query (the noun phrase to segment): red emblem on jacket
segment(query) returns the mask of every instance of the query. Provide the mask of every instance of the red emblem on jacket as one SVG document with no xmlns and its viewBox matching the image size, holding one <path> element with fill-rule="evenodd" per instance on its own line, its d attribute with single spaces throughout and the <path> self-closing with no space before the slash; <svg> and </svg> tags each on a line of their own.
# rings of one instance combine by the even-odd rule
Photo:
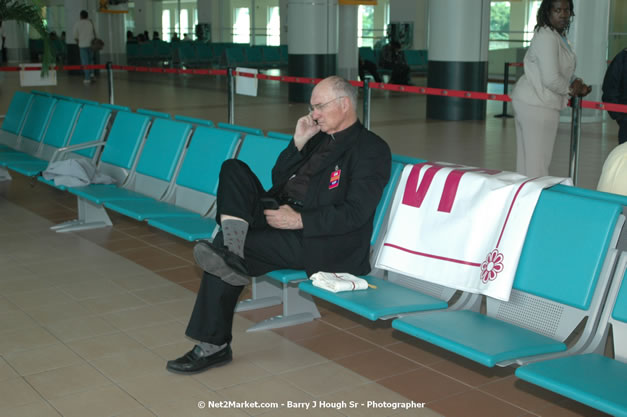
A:
<svg viewBox="0 0 627 417">
<path fill-rule="evenodd" d="M 337 169 L 331 173 L 329 188 L 330 189 L 336 188 L 339 184 L 341 172 L 341 169 Z"/>
</svg>

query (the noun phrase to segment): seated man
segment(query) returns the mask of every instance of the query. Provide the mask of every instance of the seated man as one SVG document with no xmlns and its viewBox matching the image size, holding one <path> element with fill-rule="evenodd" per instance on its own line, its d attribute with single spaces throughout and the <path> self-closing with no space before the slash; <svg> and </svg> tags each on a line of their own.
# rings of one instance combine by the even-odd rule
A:
<svg viewBox="0 0 627 417">
<path fill-rule="evenodd" d="M 391 164 L 389 145 L 359 122 L 356 112 L 357 90 L 341 77 L 333 76 L 321 81 L 313 90 L 310 102 L 310 112 L 298 120 L 293 139 L 279 156 L 272 171 L 273 186 L 267 193 L 248 166 L 235 158 L 222 164 L 217 195 L 217 219 L 222 227 L 213 242 L 199 242 L 194 249 L 194 257 L 205 272 L 186 332 L 187 336 L 199 342 L 185 356 L 167 362 L 167 369 L 177 373 L 192 374 L 230 362 L 232 358 L 231 344 L 234 310 L 239 296 L 250 277 L 285 268 L 303 269 L 310 275 L 318 271 L 345 272 L 360 275 L 370 273 L 369 254 L 374 214 L 383 190 L 389 179 Z M 264 202 L 273 198 L 279 203 L 276 207 L 264 209 Z"/>
<path fill-rule="evenodd" d="M 383 82 L 377 70 L 376 64 L 372 61 L 359 58 L 358 63 L 358 73 L 361 81 L 365 81 L 366 71 L 374 78 L 375 82 Z"/>
<path fill-rule="evenodd" d="M 382 68 L 387 69 L 392 71 L 389 83 L 394 84 L 410 85 L 410 68 L 407 64 L 399 42 L 397 41 L 393 41 L 382 48 L 379 60 L 380 60 L 379 65 Z"/>
</svg>

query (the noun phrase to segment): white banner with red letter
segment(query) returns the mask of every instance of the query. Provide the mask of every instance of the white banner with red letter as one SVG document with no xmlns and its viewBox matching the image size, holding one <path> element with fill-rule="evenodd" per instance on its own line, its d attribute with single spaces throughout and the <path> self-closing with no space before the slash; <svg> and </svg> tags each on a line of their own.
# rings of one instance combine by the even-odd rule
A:
<svg viewBox="0 0 627 417">
<path fill-rule="evenodd" d="M 542 189 L 561 183 L 572 185 L 571 179 L 552 177 L 529 178 L 517 173 L 441 163 L 425 163 L 405 166 L 393 203 L 387 232 L 375 266 L 448 287 L 486 295 L 504 301 L 508 301 L 528 227 Z"/>
</svg>

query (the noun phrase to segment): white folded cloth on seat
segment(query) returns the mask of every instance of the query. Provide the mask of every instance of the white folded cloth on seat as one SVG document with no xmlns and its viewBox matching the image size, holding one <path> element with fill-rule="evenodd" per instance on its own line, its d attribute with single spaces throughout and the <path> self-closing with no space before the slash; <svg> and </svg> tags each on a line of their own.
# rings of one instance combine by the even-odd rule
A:
<svg viewBox="0 0 627 417">
<path fill-rule="evenodd" d="M 335 293 L 342 291 L 364 290 L 368 288 L 368 282 L 364 279 L 360 278 L 348 273 L 339 273 L 317 272 L 310 277 L 313 285 Z"/>
</svg>

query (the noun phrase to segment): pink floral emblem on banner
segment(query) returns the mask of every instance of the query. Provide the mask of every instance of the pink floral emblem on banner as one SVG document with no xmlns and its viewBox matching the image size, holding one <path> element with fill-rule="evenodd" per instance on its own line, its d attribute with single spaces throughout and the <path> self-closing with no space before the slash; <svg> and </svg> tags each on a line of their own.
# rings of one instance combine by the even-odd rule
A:
<svg viewBox="0 0 627 417">
<path fill-rule="evenodd" d="M 485 261 L 481 265 L 481 279 L 483 283 L 487 283 L 488 281 L 492 281 L 496 279 L 497 275 L 503 271 L 504 267 L 503 265 L 504 255 L 495 249 L 487 255 Z"/>
</svg>

